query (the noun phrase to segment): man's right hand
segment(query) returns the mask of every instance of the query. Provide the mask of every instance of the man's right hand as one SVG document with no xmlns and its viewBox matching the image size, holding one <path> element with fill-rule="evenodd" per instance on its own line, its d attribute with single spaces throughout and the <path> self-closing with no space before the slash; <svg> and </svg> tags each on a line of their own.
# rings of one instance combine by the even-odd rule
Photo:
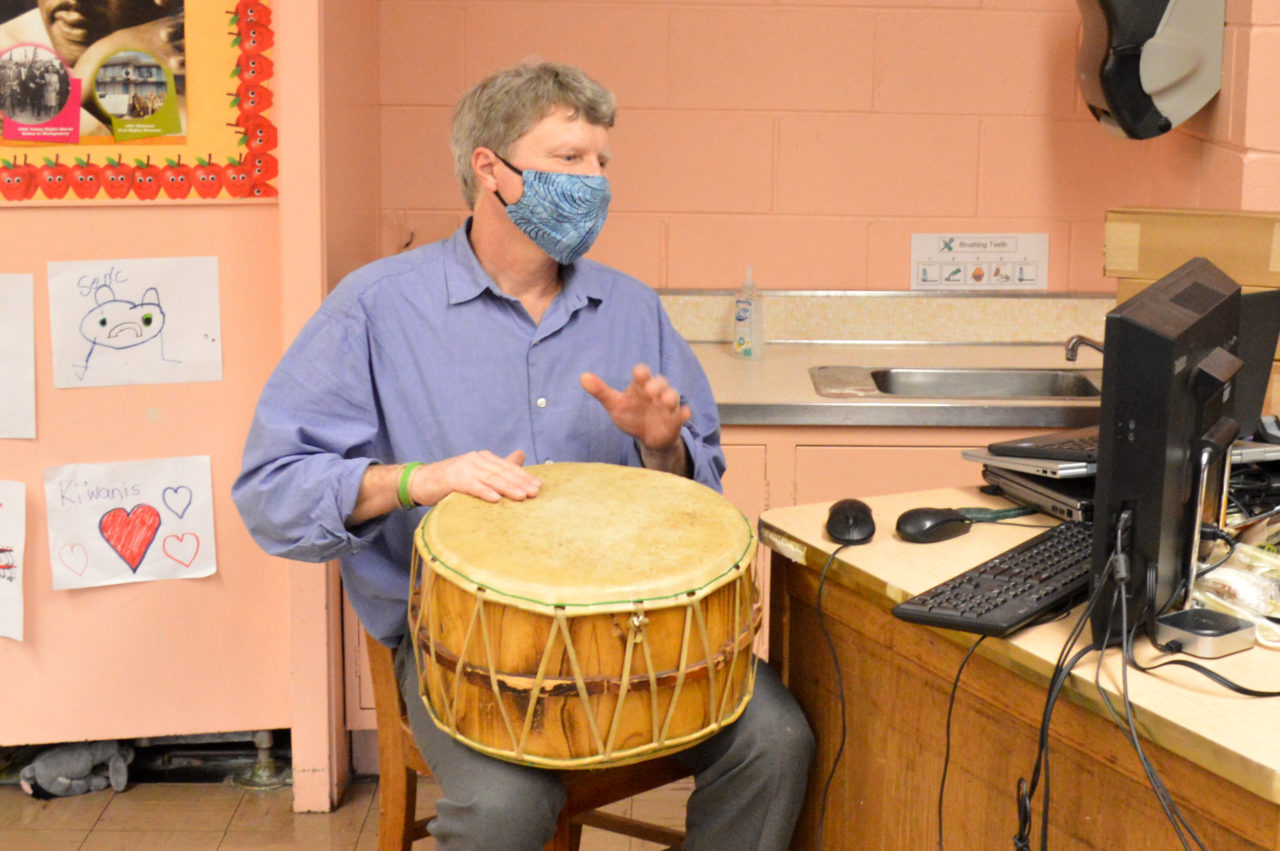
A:
<svg viewBox="0 0 1280 851">
<path fill-rule="evenodd" d="M 419 467 L 410 475 L 409 494 L 418 505 L 435 505 L 451 492 L 462 492 L 490 502 L 505 498 L 519 501 L 536 495 L 542 483 L 522 466 L 525 458 L 523 451 L 517 450 L 504 458 L 487 451 L 475 451 Z"/>
<path fill-rule="evenodd" d="M 504 497 L 518 501 L 536 496 L 542 482 L 523 468 L 524 453 L 518 450 L 503 458 L 488 451 L 475 451 L 417 467 L 411 472 L 408 487 L 409 496 L 418 505 L 435 505 L 451 492 L 462 492 L 493 503 Z M 404 464 L 381 465 L 376 464 L 368 466 L 361 481 L 355 506 L 346 520 L 347 527 L 354 527 L 400 508 L 399 497 L 399 481 L 404 469 Z"/>
</svg>

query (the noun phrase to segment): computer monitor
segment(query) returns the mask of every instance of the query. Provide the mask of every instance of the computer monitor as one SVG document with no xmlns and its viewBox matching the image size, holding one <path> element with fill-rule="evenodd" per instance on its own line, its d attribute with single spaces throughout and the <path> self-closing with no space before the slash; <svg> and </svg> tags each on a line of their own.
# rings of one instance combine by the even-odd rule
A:
<svg viewBox="0 0 1280 851">
<path fill-rule="evenodd" d="M 1229 446 L 1239 430 L 1231 416 L 1235 378 L 1241 366 L 1237 353 L 1241 298 L 1240 287 L 1206 259 L 1197 257 L 1111 311 L 1106 318 L 1094 520 L 1091 590 L 1103 585 L 1091 617 L 1095 644 L 1121 642 L 1123 625 L 1143 625 L 1154 638 L 1154 618 L 1184 603 L 1196 562 L 1202 519 L 1221 524 L 1225 479 L 1229 466 Z M 1113 557 L 1118 542 L 1129 563 L 1123 593 L 1117 599 Z"/>
</svg>

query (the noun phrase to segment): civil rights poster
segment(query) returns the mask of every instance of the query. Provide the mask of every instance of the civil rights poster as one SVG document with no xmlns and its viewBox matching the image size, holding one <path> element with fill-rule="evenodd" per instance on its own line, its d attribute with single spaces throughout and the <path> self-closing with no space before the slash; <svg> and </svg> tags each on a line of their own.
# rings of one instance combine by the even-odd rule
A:
<svg viewBox="0 0 1280 851">
<path fill-rule="evenodd" d="M 271 8 L 265 0 L 0 0 L 0 202 L 43 201 L 126 203 L 135 201 L 274 198 L 275 191 L 277 132 L 270 115 L 273 97 L 269 81 L 273 78 Z"/>
<path fill-rule="evenodd" d="M 0 114 L 3 118 L 2 138 L 9 141 L 79 144 L 96 141 L 120 142 L 150 137 L 184 135 L 186 106 L 185 0 L 7 0 L 0 25 Z"/>
</svg>

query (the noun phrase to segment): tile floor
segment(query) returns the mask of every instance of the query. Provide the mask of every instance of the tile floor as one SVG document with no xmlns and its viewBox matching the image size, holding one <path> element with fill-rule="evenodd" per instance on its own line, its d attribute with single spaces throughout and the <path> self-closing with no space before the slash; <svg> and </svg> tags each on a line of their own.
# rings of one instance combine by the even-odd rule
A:
<svg viewBox="0 0 1280 851">
<path fill-rule="evenodd" d="M 149 783 L 133 785 L 120 794 L 108 790 L 70 798 L 38 801 L 25 795 L 17 786 L 0 786 L 0 849 L 7 851 L 235 851 L 242 849 L 376 851 L 379 816 L 376 779 L 353 782 L 338 810 L 328 814 L 293 814 L 291 790 L 245 791 L 228 785 Z M 667 826 L 683 826 L 685 804 L 693 782 L 687 779 L 612 806 L 609 810 Z M 587 828 L 583 834 L 582 851 L 650 851 L 661 846 Z M 419 783 L 419 810 L 430 806 L 439 793 L 434 784 Z M 435 848 L 431 839 L 418 842 L 414 850 Z"/>
</svg>

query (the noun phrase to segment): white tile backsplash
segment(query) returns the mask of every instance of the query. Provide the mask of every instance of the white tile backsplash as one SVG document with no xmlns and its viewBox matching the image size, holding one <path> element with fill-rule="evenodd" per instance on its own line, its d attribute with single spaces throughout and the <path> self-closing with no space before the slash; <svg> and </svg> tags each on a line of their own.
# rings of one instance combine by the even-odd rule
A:
<svg viewBox="0 0 1280 851">
<path fill-rule="evenodd" d="M 1011 343 L 1043 343 L 1064 341 L 1075 333 L 1102 340 L 1106 313 L 1115 305 L 1114 297 L 1103 295 L 955 295 L 826 291 L 764 291 L 763 306 L 765 337 L 768 341 Z M 663 303 L 677 329 L 687 340 L 701 342 L 726 342 L 731 339 L 733 295 L 720 291 L 660 291 Z"/>
</svg>

